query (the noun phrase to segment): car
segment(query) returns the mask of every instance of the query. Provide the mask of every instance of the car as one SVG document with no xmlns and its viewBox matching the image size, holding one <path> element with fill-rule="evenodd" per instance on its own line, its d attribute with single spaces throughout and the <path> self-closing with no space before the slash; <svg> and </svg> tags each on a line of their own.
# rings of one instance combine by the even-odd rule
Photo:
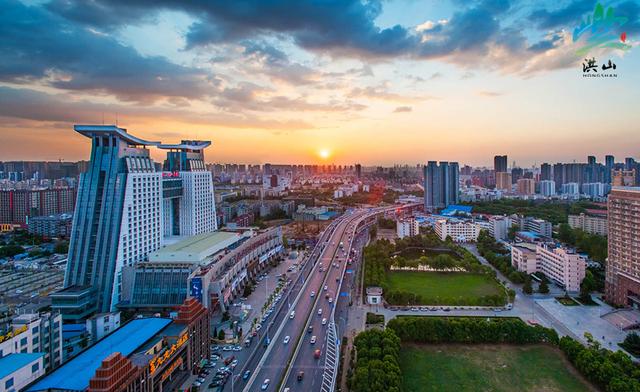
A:
<svg viewBox="0 0 640 392">
<path fill-rule="evenodd" d="M 326 325 L 327 324 L 327 320 L 328 319 L 324 318 L 322 320 L 322 325 Z"/>
<path fill-rule="evenodd" d="M 258 331 L 261 329 L 261 324 L 257 324 L 255 328 L 257 332 Z"/>
<path fill-rule="evenodd" d="M 261 387 L 261 390 L 266 390 L 268 388 L 270 381 L 270 379 L 265 379 Z"/>
<path fill-rule="evenodd" d="M 328 300 L 329 303 L 332 303 L 333 301 L 334 300 L 330 297 Z"/>
<path fill-rule="evenodd" d="M 318 311 L 318 315 L 322 315 L 322 308 L 319 308 Z"/>
<path fill-rule="evenodd" d="M 250 377 L 251 372 L 252 371 L 249 370 L 245 371 L 243 375 L 243 379 L 246 380 Z"/>
<path fill-rule="evenodd" d="M 299 371 L 297 377 L 297 381 L 302 381 L 304 376 L 304 371 Z"/>
<path fill-rule="evenodd" d="M 203 384 L 197 381 L 195 381 L 192 385 L 195 387 L 199 387 Z"/>
<path fill-rule="evenodd" d="M 321 354 L 321 353 L 320 349 L 316 349 L 314 353 L 314 357 L 315 359 L 319 359 Z"/>
<path fill-rule="evenodd" d="M 325 291 L 329 290 L 328 289 L 328 287 L 326 284 L 323 289 Z"/>
<path fill-rule="evenodd" d="M 292 319 L 294 319 L 295 315 L 295 311 L 292 311 L 290 314 L 289 318 Z"/>
<path fill-rule="evenodd" d="M 313 327 L 311 324 L 308 328 L 307 332 L 310 333 L 312 333 L 313 329 Z"/>
<path fill-rule="evenodd" d="M 205 382 L 205 378 L 203 377 L 198 377 L 196 381 L 202 384 L 203 383 Z"/>
<path fill-rule="evenodd" d="M 316 296 L 315 295 L 315 293 L 313 290 L 310 295 L 312 297 Z"/>
<path fill-rule="evenodd" d="M 290 339 L 290 336 L 285 336 L 284 340 L 283 341 L 284 345 L 285 344 L 289 343 Z"/>
<path fill-rule="evenodd" d="M 310 340 L 311 345 L 312 344 L 315 344 L 316 340 L 316 336 L 314 335 L 313 335 Z"/>
<path fill-rule="evenodd" d="M 232 350 L 237 352 L 242 350 L 242 347 L 240 346 L 234 346 L 232 349 Z"/>
</svg>

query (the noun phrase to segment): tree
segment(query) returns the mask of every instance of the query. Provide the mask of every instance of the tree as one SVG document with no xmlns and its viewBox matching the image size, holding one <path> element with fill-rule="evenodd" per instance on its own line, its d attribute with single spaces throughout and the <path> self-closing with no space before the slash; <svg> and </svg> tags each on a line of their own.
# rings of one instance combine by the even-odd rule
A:
<svg viewBox="0 0 640 392">
<path fill-rule="evenodd" d="M 21 246 L 15 245 L 8 245 L 0 247 L 0 257 L 13 257 L 19 254 L 24 252 L 24 250 Z"/>
<path fill-rule="evenodd" d="M 558 234 L 558 239 L 562 242 L 571 245 L 575 245 L 576 238 L 572 229 L 567 223 L 563 223 L 559 225 Z"/>
<path fill-rule="evenodd" d="M 523 292 L 528 295 L 532 294 L 533 292 L 533 290 L 531 280 L 530 278 L 527 278 L 524 284 L 523 288 Z"/>
<path fill-rule="evenodd" d="M 584 278 L 581 283 L 580 290 L 580 298 L 590 303 L 591 298 L 589 293 L 594 290 L 597 286 L 594 275 L 591 271 L 587 270 Z"/>
<path fill-rule="evenodd" d="M 628 334 L 624 340 L 624 342 L 620 344 L 623 348 L 635 356 L 640 356 L 640 336 L 635 332 L 631 332 L 633 333 Z"/>
<path fill-rule="evenodd" d="M 549 288 L 546 280 L 542 280 L 542 281 L 539 286 L 538 291 L 540 293 L 545 294 L 549 293 Z"/>
<path fill-rule="evenodd" d="M 218 334 L 218 340 L 224 340 L 226 335 L 224 330 L 222 329 L 221 329 Z"/>
<path fill-rule="evenodd" d="M 243 292 L 243 297 L 248 297 L 253 291 L 253 285 L 250 283 L 249 283 L 244 287 Z"/>
<path fill-rule="evenodd" d="M 371 239 L 375 239 L 377 235 L 377 227 L 378 226 L 374 225 L 369 229 L 369 232 Z"/>
<path fill-rule="evenodd" d="M 59 241 L 54 245 L 53 251 L 57 254 L 66 254 L 68 253 L 69 245 L 67 241 Z"/>
<path fill-rule="evenodd" d="M 508 236 L 509 240 L 514 241 L 515 239 L 516 232 L 519 230 L 519 227 L 515 225 L 513 225 L 509 228 L 508 232 Z"/>
<path fill-rule="evenodd" d="M 282 239 L 282 244 L 284 248 L 288 248 L 289 244 L 288 245 L 288 240 L 286 236 L 283 236 Z"/>
</svg>

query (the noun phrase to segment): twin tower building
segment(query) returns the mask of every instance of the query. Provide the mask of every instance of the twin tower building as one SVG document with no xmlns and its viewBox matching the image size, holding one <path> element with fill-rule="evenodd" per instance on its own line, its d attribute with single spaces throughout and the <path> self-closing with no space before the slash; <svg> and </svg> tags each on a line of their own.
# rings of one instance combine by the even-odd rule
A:
<svg viewBox="0 0 640 392">
<path fill-rule="evenodd" d="M 66 289 L 73 286 L 91 287 L 98 313 L 112 311 L 120 300 L 122 287 L 122 268 L 146 260 L 149 253 L 157 250 L 173 237 L 191 236 L 217 230 L 212 172 L 206 170 L 203 150 L 210 145 L 211 141 L 183 140 L 181 144 L 164 144 L 160 142 L 143 140 L 128 133 L 125 129 L 114 126 L 76 125 L 73 129 L 92 140 L 91 154 L 88 171 L 80 176 L 67 266 L 64 284 Z M 150 157 L 150 146 L 166 151 L 166 159 L 161 168 Z"/>
</svg>

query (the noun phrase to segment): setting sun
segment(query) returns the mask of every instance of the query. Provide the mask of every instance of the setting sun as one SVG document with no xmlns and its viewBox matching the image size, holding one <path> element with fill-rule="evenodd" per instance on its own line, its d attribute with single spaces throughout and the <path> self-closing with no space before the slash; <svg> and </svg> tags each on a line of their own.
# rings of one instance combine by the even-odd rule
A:
<svg viewBox="0 0 640 392">
<path fill-rule="evenodd" d="M 328 159 L 331 154 L 331 152 L 327 149 L 320 149 L 318 153 L 321 158 L 324 159 Z"/>
</svg>

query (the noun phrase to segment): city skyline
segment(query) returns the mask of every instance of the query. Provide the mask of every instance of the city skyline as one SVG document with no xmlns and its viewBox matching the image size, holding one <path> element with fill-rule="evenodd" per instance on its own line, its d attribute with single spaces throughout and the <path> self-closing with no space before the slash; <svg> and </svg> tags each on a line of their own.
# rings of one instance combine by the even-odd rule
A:
<svg viewBox="0 0 640 392">
<path fill-rule="evenodd" d="M 103 0 L 86 7 L 75 1 L 26 2 L 10 0 L 1 29 L 4 65 L 0 66 L 0 156 L 5 160 L 88 160 L 81 136 L 74 134 L 72 124 L 116 124 L 148 139 L 178 142 L 180 138 L 213 140 L 208 162 L 342 164 L 385 165 L 445 160 L 489 168 L 493 155 L 506 153 L 522 167 L 548 162 L 582 161 L 589 154 L 636 157 L 638 112 L 632 109 L 638 97 L 640 55 L 637 50 L 604 49 L 588 54 L 604 62 L 610 58 L 617 66 L 617 78 L 584 78 L 579 41 L 573 41 L 571 32 L 594 10 L 595 1 L 538 2 L 534 5 L 523 1 L 444 2 L 391 1 L 383 2 L 340 1 L 321 5 L 291 2 L 289 16 L 283 20 L 276 4 L 258 4 L 243 10 L 232 3 L 205 5 L 168 1 L 160 8 L 136 0 L 125 4 Z M 638 1 L 612 1 L 604 3 L 629 20 L 622 28 L 628 45 L 635 46 L 640 26 Z"/>
</svg>

